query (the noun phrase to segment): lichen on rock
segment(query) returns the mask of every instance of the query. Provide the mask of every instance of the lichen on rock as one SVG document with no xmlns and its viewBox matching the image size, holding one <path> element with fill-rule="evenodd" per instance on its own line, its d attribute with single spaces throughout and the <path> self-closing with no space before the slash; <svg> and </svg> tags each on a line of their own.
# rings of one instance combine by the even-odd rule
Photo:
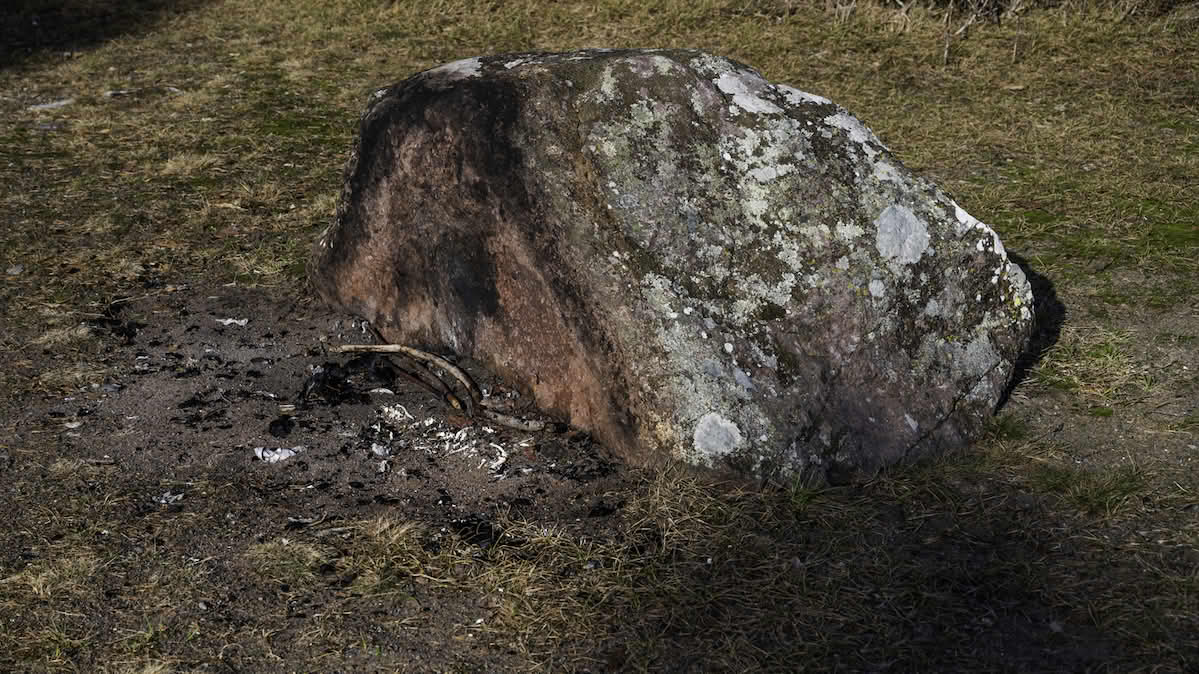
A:
<svg viewBox="0 0 1199 674">
<path fill-rule="evenodd" d="M 745 65 L 694 50 L 589 50 L 477 57 L 426 71 L 371 97 L 350 163 L 337 220 L 318 242 L 311 270 L 313 285 L 326 300 L 366 317 L 391 341 L 445 348 L 480 360 L 534 396 L 541 408 L 592 432 L 623 457 L 645 461 L 666 456 L 769 478 L 855 479 L 902 460 L 963 445 L 976 435 L 1002 393 L 1031 328 L 1031 290 L 1019 269 L 1009 261 L 997 235 L 930 183 L 907 170 L 862 122 L 825 98 L 769 82 Z"/>
</svg>

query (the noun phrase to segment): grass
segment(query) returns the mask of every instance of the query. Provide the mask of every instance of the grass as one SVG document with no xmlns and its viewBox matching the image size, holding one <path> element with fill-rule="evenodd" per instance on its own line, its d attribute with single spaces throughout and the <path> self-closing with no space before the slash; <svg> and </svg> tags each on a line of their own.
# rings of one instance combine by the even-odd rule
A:
<svg viewBox="0 0 1199 674">
<path fill-rule="evenodd" d="M 1152 379 L 1136 361 L 1129 334 L 1098 327 L 1087 329 L 1076 326 L 1068 326 L 1062 332 L 1060 340 L 1044 358 L 1033 373 L 1034 381 L 1047 386 L 1077 393 L 1083 398 L 1102 402 L 1111 400 L 1120 395 L 1144 391 L 1152 388 Z"/>
<path fill-rule="evenodd" d="M 1129 505 L 1129 501 L 1148 485 L 1146 476 L 1137 466 L 1131 466 L 1101 473 L 1067 468 L 1056 465 L 1045 465 L 1031 475 L 1032 481 L 1039 489 L 1062 494 L 1086 513 L 1095 516 L 1112 517 Z"/>
<path fill-rule="evenodd" d="M 213 524 L 138 508 L 130 491 L 157 489 L 92 466 L 56 464 L 12 478 L 0 503 L 16 519 L 0 575 L 0 665 L 17 669 L 66 669 L 88 663 L 109 671 L 175 671 L 224 660 L 249 670 L 353 661 L 365 668 L 402 668 L 405 640 L 490 644 L 518 667 L 548 670 L 790 670 L 800 661 L 819 669 L 988 670 L 1193 670 L 1199 660 L 1197 481 L 1185 459 L 1199 442 L 1193 349 L 1199 334 L 1199 213 L 1193 197 L 1199 175 L 1199 12 L 1192 3 L 1162 16 L 1124 15 L 1131 3 L 1028 11 L 946 41 L 942 9 L 860 4 L 849 12 L 779 2 L 434 2 L 264 0 L 151 6 L 142 18 L 119 13 L 121 30 L 89 36 L 82 27 L 115 3 L 69 3 L 82 8 L 64 34 L 80 42 L 32 48 L 0 66 L 0 251 L 3 369 L 0 388 L 14 398 L 99 386 L 109 364 L 87 324 L 115 300 L 198 279 L 301 292 L 307 248 L 335 209 L 343 165 L 367 91 L 430 65 L 483 52 L 599 46 L 700 46 L 752 64 L 768 76 L 832 98 L 862 117 L 907 164 L 934 177 L 1054 283 L 1069 312 L 1062 334 L 972 454 L 917 466 L 854 489 L 751 492 L 670 471 L 645 479 L 610 527 L 585 535 L 569 522 L 506 520 L 499 541 L 484 550 L 433 524 L 380 517 L 345 524 L 342 531 L 259 541 L 248 536 L 201 557 L 187 546 L 189 531 Z M 0 441 L 1 455 L 32 461 L 55 448 L 36 436 Z M 223 626 L 206 618 L 218 604 L 236 620 Z M 43 112 L 28 107 L 70 97 L 76 102 Z"/>
</svg>

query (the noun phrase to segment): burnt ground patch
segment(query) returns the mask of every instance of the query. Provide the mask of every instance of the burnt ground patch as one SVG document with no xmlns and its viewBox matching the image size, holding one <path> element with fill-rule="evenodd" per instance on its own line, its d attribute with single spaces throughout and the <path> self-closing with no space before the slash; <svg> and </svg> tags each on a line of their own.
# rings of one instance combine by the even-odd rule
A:
<svg viewBox="0 0 1199 674">
<path fill-rule="evenodd" d="M 461 639 L 474 624 L 477 598 L 445 587 L 452 581 L 428 567 L 441 557 L 472 559 L 487 555 L 494 546 L 519 546 L 525 543 L 503 533 L 512 519 L 562 522 L 588 536 L 602 530 L 619 508 L 610 490 L 625 490 L 634 478 L 582 434 L 550 430 L 530 433 L 466 418 L 381 357 L 328 354 L 328 345 L 371 341 L 362 323 L 262 292 L 220 287 L 180 289 L 130 301 L 90 322 L 90 350 L 104 365 L 103 381 L 65 394 L 9 401 L 3 414 L 13 441 L 4 456 L 5 473 L 18 484 L 9 494 L 13 544 L 6 547 L 3 564 L 10 579 L 58 554 L 87 578 L 105 563 L 103 589 L 72 601 L 83 634 L 130 629 L 135 641 L 171 643 L 176 651 L 191 629 L 196 643 L 181 650 L 190 666 L 217 661 L 260 665 L 280 634 L 292 634 L 291 657 L 312 663 L 331 650 L 353 663 L 355 645 L 344 643 L 347 629 L 376 644 L 371 667 L 413 657 L 444 666 L 504 662 L 505 650 L 482 646 L 446 656 L 427 644 Z M 133 608 L 141 596 L 160 596 L 158 609 L 144 615 L 150 629 L 103 617 L 105 606 Z M 357 617 L 339 616 L 335 648 L 318 635 L 329 618 L 320 606 L 379 604 Z M 519 409 L 519 397 L 466 362 L 462 364 L 490 394 L 506 396 Z M 137 566 L 145 555 L 173 557 L 169 571 L 150 577 Z M 422 562 L 409 569 L 392 556 L 400 539 L 418 548 Z M 380 604 L 379 585 L 398 585 L 415 600 Z M 390 623 L 427 626 L 369 636 L 380 614 Z M 239 632 L 256 629 L 270 635 L 257 650 Z M 221 655 L 220 639 L 239 644 L 240 657 Z M 63 651 L 86 666 L 90 654 L 79 646 Z M 405 537 L 376 534 L 392 521 Z M 53 498 L 48 512 L 27 505 Z M 363 541 L 381 549 L 362 557 Z M 271 606 L 264 614 L 246 604 Z"/>
</svg>

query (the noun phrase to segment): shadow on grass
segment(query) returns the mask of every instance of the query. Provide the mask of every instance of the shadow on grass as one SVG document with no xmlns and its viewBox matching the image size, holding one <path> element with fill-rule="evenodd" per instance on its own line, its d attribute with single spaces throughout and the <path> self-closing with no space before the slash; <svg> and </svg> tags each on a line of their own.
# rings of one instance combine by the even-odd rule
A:
<svg viewBox="0 0 1199 674">
<path fill-rule="evenodd" d="M 1067 308 L 1058 297 L 1052 281 L 1034 270 L 1026 259 L 1009 251 L 1009 259 L 1019 266 L 1029 281 L 1034 299 L 1034 314 L 1032 331 L 1028 346 L 1017 360 L 1010 383 L 1004 391 L 995 409 L 1002 408 L 1014 390 L 1057 342 L 1068 313 Z"/>
<path fill-rule="evenodd" d="M 71 51 L 88 48 L 120 36 L 141 33 L 151 28 L 164 17 L 180 14 L 208 4 L 211 0 L 7 0 L 0 14 L 0 68 L 8 68 L 41 58 L 51 52 Z"/>
<path fill-rule="evenodd" d="M 979 474 L 966 476 L 962 487 L 953 487 L 930 470 L 922 479 L 884 479 L 863 488 L 808 492 L 803 503 L 788 504 L 746 494 L 712 498 L 701 496 L 678 507 L 637 512 L 639 524 L 626 531 L 621 554 L 607 559 L 596 553 L 552 570 L 560 585 L 549 591 L 553 601 L 535 607 L 541 616 L 564 604 L 574 609 L 549 639 L 530 630 L 533 651 L 542 651 L 547 669 L 571 669 L 584 659 L 606 663 L 606 671 L 796 671 L 798 661 L 817 671 L 1074 671 L 1156 665 L 1163 671 L 1184 671 L 1197 655 L 1186 617 L 1194 601 L 1169 589 L 1174 577 L 1188 572 L 1185 560 L 1174 560 L 1162 549 L 1131 550 L 1107 525 L 1071 515 L 1057 502 Z M 570 639 L 573 623 L 599 622 Z M 595 650 L 570 651 L 574 644 L 602 644 Z M 700 527 L 680 523 L 682 515 L 706 522 Z"/>
</svg>

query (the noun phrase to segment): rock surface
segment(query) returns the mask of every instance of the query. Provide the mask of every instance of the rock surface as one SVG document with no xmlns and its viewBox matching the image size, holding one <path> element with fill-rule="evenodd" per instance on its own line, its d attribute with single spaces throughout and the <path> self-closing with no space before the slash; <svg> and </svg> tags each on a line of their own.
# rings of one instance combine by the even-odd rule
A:
<svg viewBox="0 0 1199 674">
<path fill-rule="evenodd" d="M 1000 398 L 1031 330 L 1031 292 L 1022 271 L 1008 259 L 997 235 L 927 181 L 909 172 L 861 122 L 827 99 L 766 81 L 749 67 L 696 50 L 591 50 L 571 53 L 486 56 L 436 67 L 372 95 L 348 167 L 336 222 L 318 239 L 310 271 L 312 285 L 325 300 L 369 320 L 388 340 L 477 358 L 533 397 L 542 409 L 588 431 L 626 459 L 646 464 L 667 457 L 769 478 L 840 482 L 868 477 L 889 464 L 964 445 L 977 435 Z"/>
</svg>

